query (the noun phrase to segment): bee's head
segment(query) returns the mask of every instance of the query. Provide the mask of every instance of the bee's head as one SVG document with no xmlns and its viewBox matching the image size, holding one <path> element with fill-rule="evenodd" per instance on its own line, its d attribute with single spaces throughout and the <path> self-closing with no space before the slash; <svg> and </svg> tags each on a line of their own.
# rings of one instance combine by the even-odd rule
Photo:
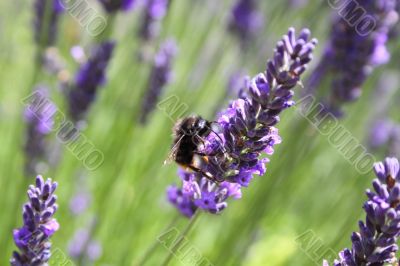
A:
<svg viewBox="0 0 400 266">
<path fill-rule="evenodd" d="M 196 131 L 196 132 L 199 136 L 203 136 L 210 132 L 211 128 L 211 123 L 208 121 L 200 117 L 199 118 L 197 122 Z"/>
<path fill-rule="evenodd" d="M 189 136 L 196 136 L 194 135 L 202 136 L 206 135 L 210 130 L 211 123 L 199 116 L 191 116 L 182 120 L 179 124 L 178 129 L 180 133 Z"/>
</svg>

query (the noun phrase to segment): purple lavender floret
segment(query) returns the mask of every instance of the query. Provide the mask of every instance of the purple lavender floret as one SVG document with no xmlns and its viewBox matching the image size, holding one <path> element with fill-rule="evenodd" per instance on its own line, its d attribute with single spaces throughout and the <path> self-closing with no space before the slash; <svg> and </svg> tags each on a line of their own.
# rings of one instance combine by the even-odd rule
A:
<svg viewBox="0 0 400 266">
<path fill-rule="evenodd" d="M 75 84 L 73 84 L 68 96 L 69 112 L 73 120 L 77 121 L 83 118 L 96 96 L 98 88 L 106 83 L 106 70 L 112 55 L 115 43 L 111 41 L 107 41 L 100 44 L 93 49 L 88 61 L 81 66 L 75 77 Z"/>
<path fill-rule="evenodd" d="M 365 10 L 367 16 L 361 16 L 357 14 L 353 16 L 347 15 L 342 16 L 338 15 L 334 17 L 331 30 L 330 39 L 327 44 L 323 55 L 313 74 L 310 78 L 306 94 L 312 93 L 327 75 L 332 76 L 332 81 L 331 90 L 324 101 L 327 109 L 338 116 L 342 116 L 341 106 L 345 103 L 354 101 L 360 97 L 362 88 L 366 80 L 376 66 L 387 63 L 390 59 L 390 55 L 386 48 L 389 31 L 397 19 L 394 0 L 371 1 L 363 0 L 357 2 L 360 6 L 360 10 Z M 369 24 L 364 28 L 360 26 L 363 22 L 358 22 L 370 18 L 377 24 Z M 350 1 L 345 3 L 343 10 L 350 10 L 356 2 Z M 346 16 L 351 18 L 346 21 Z"/>
<path fill-rule="evenodd" d="M 397 240 L 400 233 L 400 183 L 399 160 L 394 158 L 386 158 L 384 162 L 379 162 L 374 165 L 374 170 L 377 177 L 372 183 L 374 190 L 367 190 L 366 194 L 368 198 L 363 207 L 366 213 L 366 221 L 359 221 L 359 232 L 354 232 L 351 237 L 352 245 L 351 249 L 345 249 L 339 253 L 339 259 L 334 261 L 333 265 L 338 266 L 384 265 L 388 263 L 392 265 L 397 265 L 398 261 L 395 254 L 398 250 Z M 329 266 L 328 262 L 324 261 L 324 266 Z"/>
<path fill-rule="evenodd" d="M 14 251 L 10 261 L 11 265 L 18 266 L 34 266 L 47 265 L 51 255 L 51 248 L 50 237 L 59 229 L 59 225 L 53 216 L 57 210 L 57 206 L 56 202 L 57 198 L 54 192 L 57 187 L 57 183 L 49 179 L 45 182 L 40 174 L 36 179 L 36 186 L 30 185 L 27 193 L 29 200 L 23 207 L 23 227 L 13 230 L 14 241 L 20 252 Z"/>
<path fill-rule="evenodd" d="M 107 12 L 109 13 L 113 13 L 119 11 L 127 11 L 131 9 L 135 3 L 135 0 L 99 0 L 99 1 Z"/>
<path fill-rule="evenodd" d="M 246 45 L 262 28 L 263 19 L 261 13 L 257 9 L 256 0 L 238 0 L 231 10 L 231 17 L 229 21 L 228 29 L 240 38 L 242 45 Z"/>
<path fill-rule="evenodd" d="M 172 76 L 172 64 L 174 59 L 177 52 L 177 47 L 175 41 L 171 40 L 167 40 L 162 44 L 158 53 L 156 54 L 147 87 L 146 93 L 143 100 L 142 105 L 140 116 L 140 121 L 143 125 L 146 123 L 149 115 L 154 108 L 159 98 L 163 88 L 171 82 Z"/>
<path fill-rule="evenodd" d="M 249 186 L 255 174 L 262 176 L 266 171 L 266 163 L 270 160 L 261 156 L 265 154 L 272 155 L 275 144 L 279 144 L 281 140 L 277 130 L 274 126 L 279 122 L 279 113 L 295 104 L 292 99 L 294 93 L 292 89 L 300 82 L 300 77 L 304 72 L 312 58 L 312 53 L 317 42 L 314 38 L 309 42 L 310 33 L 308 29 L 303 29 L 297 38 L 294 29 L 290 28 L 288 32 L 277 44 L 273 59 L 267 62 L 267 71 L 259 74 L 250 81 L 246 98 L 240 98 L 232 102 L 228 108 L 220 113 L 216 121 L 221 132 L 209 134 L 199 152 L 207 155 L 208 160 L 201 165 L 201 170 L 215 178 L 211 180 L 197 173 L 188 174 L 184 175 L 182 188 L 170 187 L 168 191 L 169 200 L 186 216 L 191 217 L 196 209 L 200 208 L 211 213 L 218 213 L 227 207 L 226 201 L 228 197 L 240 198 L 240 188 Z"/>
<path fill-rule="evenodd" d="M 34 38 L 37 44 L 45 46 L 50 46 L 54 45 L 56 39 L 60 15 L 62 14 L 64 10 L 61 4 L 60 5 L 60 0 L 49 0 L 51 1 L 43 0 L 35 0 L 34 4 L 34 8 L 35 14 L 33 25 L 34 25 Z M 46 15 L 46 3 L 51 4 L 51 10 L 50 8 L 48 17 L 49 19 L 48 23 L 45 23 Z"/>
<path fill-rule="evenodd" d="M 56 106 L 50 102 L 46 102 L 46 104 L 41 104 L 39 107 L 35 106 L 27 106 L 24 113 L 24 117 L 27 124 L 26 143 L 25 141 L 24 150 L 26 159 L 25 168 L 25 172 L 29 175 L 36 174 L 36 167 L 40 161 L 45 159 L 46 155 L 46 136 L 50 133 L 53 126 L 53 115 L 56 111 Z M 48 95 L 48 88 L 43 86 L 39 86 L 34 90 L 40 94 L 42 98 L 46 98 Z"/>
<path fill-rule="evenodd" d="M 171 204 L 172 204 L 185 216 L 189 218 L 194 214 L 198 207 L 211 213 L 218 213 L 227 207 L 226 200 L 230 197 L 237 199 L 241 198 L 241 187 L 239 184 L 227 182 L 223 182 L 219 184 L 208 181 L 205 177 L 201 177 L 194 173 L 189 173 L 179 169 L 178 174 L 182 181 L 182 188 L 178 188 L 175 186 L 170 186 L 167 191 L 167 197 Z"/>
<path fill-rule="evenodd" d="M 146 0 L 144 13 L 139 31 L 139 35 L 144 41 L 149 41 L 153 39 L 158 36 L 160 29 L 161 20 L 164 18 L 168 11 L 169 5 L 170 0 Z"/>
</svg>

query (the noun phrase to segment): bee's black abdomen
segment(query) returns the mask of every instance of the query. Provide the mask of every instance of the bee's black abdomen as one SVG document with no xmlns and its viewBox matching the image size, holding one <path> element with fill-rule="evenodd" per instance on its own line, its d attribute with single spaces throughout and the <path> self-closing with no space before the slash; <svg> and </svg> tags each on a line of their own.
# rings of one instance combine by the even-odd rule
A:
<svg viewBox="0 0 400 266">
<path fill-rule="evenodd" d="M 193 159 L 194 153 L 197 149 L 197 145 L 194 144 L 191 136 L 185 136 L 181 141 L 180 146 L 176 154 L 175 162 L 176 160 L 176 162 L 184 165 L 191 164 Z"/>
</svg>

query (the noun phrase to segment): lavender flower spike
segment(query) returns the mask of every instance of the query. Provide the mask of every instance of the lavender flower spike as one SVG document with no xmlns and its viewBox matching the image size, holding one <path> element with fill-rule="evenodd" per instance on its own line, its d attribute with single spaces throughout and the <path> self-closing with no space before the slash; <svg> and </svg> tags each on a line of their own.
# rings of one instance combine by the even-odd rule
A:
<svg viewBox="0 0 400 266">
<path fill-rule="evenodd" d="M 347 15 L 344 17 L 337 15 L 332 24 L 332 29 L 329 41 L 320 62 L 316 68 L 316 70 L 310 78 L 306 94 L 312 93 L 329 73 L 332 78 L 331 90 L 324 101 L 326 102 L 327 109 L 336 115 L 341 116 L 341 106 L 345 103 L 356 100 L 361 94 L 361 90 L 365 81 L 372 71 L 375 66 L 387 63 L 390 59 L 390 55 L 386 48 L 386 43 L 390 29 L 397 20 L 397 14 L 395 10 L 395 0 L 370 1 L 363 0 L 358 2 L 350 1 L 346 2 L 346 6 L 341 9 L 348 12 L 356 4 L 368 15 L 364 18 L 373 18 L 372 22 L 362 28 L 363 19 L 360 15 L 356 15 L 347 20 Z"/>
<path fill-rule="evenodd" d="M 113 13 L 119 11 L 127 11 L 131 9 L 135 3 L 136 0 L 99 0 L 99 1 L 107 12 L 109 13 Z"/>
<path fill-rule="evenodd" d="M 145 9 L 142 20 L 140 29 L 139 30 L 139 35 L 144 41 L 149 41 L 157 37 L 159 33 L 161 24 L 161 20 L 164 18 L 167 13 L 169 5 L 170 0 L 146 0 Z"/>
<path fill-rule="evenodd" d="M 201 165 L 201 170 L 216 179 L 212 181 L 197 173 L 180 173 L 183 184 L 181 189 L 173 186 L 168 189 L 168 200 L 185 215 L 189 217 L 199 208 L 211 213 L 218 213 L 227 207 L 226 201 L 229 197 L 240 198 L 241 192 L 241 187 L 247 187 L 253 178 L 254 173 L 260 176 L 265 175 L 268 158 L 261 158 L 262 154 L 272 155 L 274 145 L 281 141 L 278 131 L 274 126 L 279 122 L 279 113 L 293 105 L 292 98 L 294 94 L 293 89 L 300 81 L 300 77 L 304 72 L 312 58 L 312 53 L 317 42 L 314 38 L 309 42 L 310 31 L 304 28 L 297 38 L 293 28 L 277 43 L 273 59 L 268 61 L 266 71 L 259 74 L 250 81 L 246 97 L 237 99 L 230 104 L 229 108 L 221 112 L 216 120 L 220 129 L 220 133 L 212 133 L 204 140 L 204 144 L 198 151 L 207 155 L 208 160 Z"/>
<path fill-rule="evenodd" d="M 153 110 L 159 98 L 163 88 L 171 81 L 172 77 L 172 72 L 171 68 L 173 60 L 177 52 L 177 47 L 175 41 L 171 40 L 168 40 L 162 44 L 160 49 L 158 53 L 156 54 L 148 83 L 146 94 L 142 103 L 140 118 L 140 123 L 145 124 L 151 111 Z"/>
<path fill-rule="evenodd" d="M 36 42 L 40 45 L 47 46 L 45 47 L 54 45 L 57 35 L 58 24 L 59 18 L 64 9 L 60 3 L 60 0 L 35 0 L 34 4 L 34 8 L 35 14 L 33 25 L 34 25 L 34 37 Z M 50 14 L 46 15 L 46 3 L 52 6 L 48 8 Z M 48 21 L 44 21 L 47 19 L 48 17 Z"/>
<path fill-rule="evenodd" d="M 359 221 L 359 232 L 354 232 L 351 237 L 352 245 L 352 249 L 345 249 L 339 253 L 339 259 L 334 261 L 333 265 L 338 266 L 384 265 L 388 263 L 391 265 L 398 265 L 398 260 L 395 255 L 398 250 L 398 246 L 396 243 L 400 234 L 400 184 L 399 161 L 395 158 L 386 158 L 384 162 L 379 162 L 374 165 L 374 170 L 377 177 L 372 183 L 374 191 L 369 190 L 365 191 L 368 198 L 363 207 L 366 213 L 366 221 Z M 324 266 L 329 266 L 328 262 L 324 261 Z"/>
<path fill-rule="evenodd" d="M 92 53 L 87 62 L 82 65 L 75 77 L 75 83 L 70 91 L 68 96 L 69 112 L 72 118 L 76 121 L 81 120 L 89 108 L 90 104 L 94 101 L 98 88 L 106 83 L 106 69 L 110 61 L 115 44 L 109 40 L 100 44 L 93 49 Z"/>
<path fill-rule="evenodd" d="M 229 21 L 228 29 L 233 33 L 238 36 L 241 41 L 243 47 L 245 45 L 261 30 L 263 19 L 260 12 L 257 11 L 256 0 L 238 0 L 231 10 L 231 17 Z"/>
<path fill-rule="evenodd" d="M 36 186 L 30 185 L 27 193 L 29 200 L 23 207 L 23 227 L 13 230 L 14 241 L 20 252 L 14 251 L 10 263 L 15 266 L 31 266 L 35 265 L 39 266 L 46 265 L 50 258 L 51 254 L 50 250 L 51 244 L 49 240 L 52 235 L 59 229 L 59 225 L 53 217 L 58 208 L 56 203 L 57 197 L 53 194 L 57 187 L 57 183 L 49 179 L 45 182 L 40 174 L 36 179 Z"/>
<path fill-rule="evenodd" d="M 46 146 L 46 137 L 51 131 L 53 124 L 53 116 L 56 111 L 55 105 L 50 102 L 42 105 L 33 111 L 34 106 L 28 106 L 25 110 L 24 115 L 27 125 L 26 142 L 25 140 L 24 150 L 26 159 L 25 168 L 25 172 L 29 175 L 36 174 L 37 170 L 37 167 L 42 160 L 45 161 L 47 155 Z M 34 89 L 43 96 L 41 97 L 48 97 L 48 88 L 43 86 L 39 86 Z"/>
</svg>

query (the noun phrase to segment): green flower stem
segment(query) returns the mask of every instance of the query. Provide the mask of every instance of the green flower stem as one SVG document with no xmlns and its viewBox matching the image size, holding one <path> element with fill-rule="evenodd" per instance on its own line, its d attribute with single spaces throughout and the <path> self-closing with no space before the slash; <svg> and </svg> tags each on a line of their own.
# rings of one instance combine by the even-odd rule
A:
<svg viewBox="0 0 400 266">
<path fill-rule="evenodd" d="M 197 219 L 199 218 L 201 211 L 197 210 L 195 213 L 192 217 L 189 223 L 186 227 L 184 231 L 181 236 L 171 248 L 171 249 L 168 254 L 168 255 L 164 261 L 161 265 L 164 266 L 168 266 L 172 259 L 175 253 L 180 247 L 181 244 L 184 239 L 188 234 L 190 232 L 191 228 L 193 228 Z"/>
<path fill-rule="evenodd" d="M 160 244 L 159 241 L 155 241 L 145 252 L 144 254 L 139 261 L 140 262 L 133 264 L 136 266 L 140 266 L 145 265 L 145 264 L 157 248 L 159 245 Z M 179 213 L 176 213 L 175 217 L 172 219 L 171 223 L 167 226 L 165 230 L 166 230 L 174 226 L 181 216 Z"/>
</svg>

